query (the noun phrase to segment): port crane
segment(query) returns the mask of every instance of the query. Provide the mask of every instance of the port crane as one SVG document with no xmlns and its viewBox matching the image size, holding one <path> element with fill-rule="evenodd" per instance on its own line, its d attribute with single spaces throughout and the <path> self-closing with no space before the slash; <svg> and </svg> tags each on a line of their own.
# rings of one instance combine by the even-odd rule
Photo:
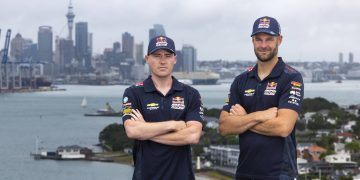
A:
<svg viewBox="0 0 360 180">
<path fill-rule="evenodd" d="M 2 60 L 0 64 L 0 92 L 3 89 L 9 89 L 9 78 L 7 70 L 8 53 L 9 49 L 10 39 L 11 33 L 11 29 L 8 29 L 6 35 L 5 39 L 5 43 L 2 53 L 3 51 L 3 55 Z M 1 29 L 0 31 L 1 33 Z"/>
</svg>

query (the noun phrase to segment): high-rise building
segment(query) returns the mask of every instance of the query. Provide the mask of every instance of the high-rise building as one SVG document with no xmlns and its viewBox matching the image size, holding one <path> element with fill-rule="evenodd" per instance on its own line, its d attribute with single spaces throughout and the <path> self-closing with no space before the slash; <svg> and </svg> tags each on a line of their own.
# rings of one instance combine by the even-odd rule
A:
<svg viewBox="0 0 360 180">
<path fill-rule="evenodd" d="M 354 62 L 354 56 L 352 52 L 350 52 L 349 55 L 349 62 L 350 64 Z"/>
<path fill-rule="evenodd" d="M 339 55 L 339 63 L 343 63 L 343 53 L 340 52 Z"/>
<path fill-rule="evenodd" d="M 174 66 L 174 72 L 182 72 L 184 68 L 183 57 L 182 52 L 181 50 L 177 50 L 176 53 L 176 64 Z"/>
<path fill-rule="evenodd" d="M 90 33 L 89 31 L 88 36 L 88 51 L 91 55 L 92 54 L 93 48 L 93 33 Z"/>
<path fill-rule="evenodd" d="M 89 52 L 89 41 L 88 26 L 87 22 L 79 22 L 75 24 L 75 56 L 79 64 L 79 68 L 83 71 L 89 71 L 91 67 L 91 52 Z"/>
<path fill-rule="evenodd" d="M 144 64 L 144 56 L 143 43 L 139 43 L 141 44 L 136 44 L 135 47 L 135 64 Z"/>
<path fill-rule="evenodd" d="M 18 33 L 11 41 L 11 48 L 10 55 L 16 62 L 20 62 L 29 61 L 35 60 L 37 52 L 37 45 L 33 43 L 34 42 L 30 39 L 24 38 Z"/>
<path fill-rule="evenodd" d="M 26 39 L 22 38 L 21 34 L 17 33 L 15 37 L 11 40 L 10 55 L 10 56 L 14 58 L 16 62 L 20 62 L 24 60 L 24 52 L 25 40 Z"/>
<path fill-rule="evenodd" d="M 56 57 L 57 61 L 56 62 L 59 66 L 59 72 L 62 74 L 71 74 L 75 72 L 72 72 L 72 64 L 71 64 L 74 57 L 74 52 L 73 41 L 69 39 L 60 38 L 62 39 L 56 39 Z"/>
<path fill-rule="evenodd" d="M 197 57 L 197 53 L 195 48 L 191 45 L 183 45 L 182 49 L 183 61 L 183 67 L 184 67 L 183 71 L 186 72 L 195 72 L 197 68 L 196 69 Z"/>
<path fill-rule="evenodd" d="M 125 58 L 132 58 L 133 60 L 134 54 L 134 38 L 130 33 L 126 32 L 122 34 L 122 51 L 125 55 Z"/>
<path fill-rule="evenodd" d="M 155 24 L 154 23 L 153 28 L 149 29 L 149 41 L 154 38 L 154 37 L 159 36 L 161 35 L 166 36 L 165 30 L 163 26 L 164 25 L 159 24 Z"/>
<path fill-rule="evenodd" d="M 28 60 L 32 62 L 36 60 L 37 58 L 37 44 L 33 43 L 31 39 L 25 39 L 24 54 L 25 61 L 29 61 Z"/>
<path fill-rule="evenodd" d="M 66 14 L 68 27 L 68 39 L 71 40 L 72 40 L 72 34 L 73 26 L 73 22 L 75 15 L 73 11 L 73 7 L 71 1 L 72 0 L 70 0 L 68 8 L 68 13 Z"/>
<path fill-rule="evenodd" d="M 41 26 L 39 27 L 38 36 L 38 58 L 37 56 L 38 61 L 45 62 L 52 62 L 52 58 L 53 52 L 52 53 L 53 46 L 52 41 L 53 43 L 52 31 L 52 27 L 50 26 Z"/>
<path fill-rule="evenodd" d="M 116 53 L 120 53 L 121 51 L 121 46 L 120 42 L 114 42 L 113 45 L 113 52 Z"/>
</svg>

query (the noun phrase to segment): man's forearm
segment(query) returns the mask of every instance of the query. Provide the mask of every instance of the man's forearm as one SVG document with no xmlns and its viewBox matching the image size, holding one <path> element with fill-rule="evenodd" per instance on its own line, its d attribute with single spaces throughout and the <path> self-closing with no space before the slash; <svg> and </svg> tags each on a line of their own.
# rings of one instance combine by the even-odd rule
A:
<svg viewBox="0 0 360 180">
<path fill-rule="evenodd" d="M 255 115 L 254 113 L 243 115 L 230 115 L 226 112 L 224 110 L 221 114 L 220 119 L 220 124 L 219 128 L 221 135 L 240 134 L 241 134 L 246 131 L 260 122 L 260 121 L 257 120 Z"/>
<path fill-rule="evenodd" d="M 297 112 L 294 111 L 289 109 L 280 109 L 278 112 L 278 116 L 274 118 L 264 122 L 258 124 L 252 127 L 250 130 L 259 134 L 270 136 L 274 136 L 287 137 L 292 131 L 295 125 L 298 116 Z"/>
<path fill-rule="evenodd" d="M 160 135 L 154 137 L 149 140 L 163 144 L 178 146 L 186 145 L 191 144 L 197 144 L 200 138 L 202 130 L 202 124 L 199 122 L 194 122 L 187 125 L 189 126 L 181 130 Z"/>
<path fill-rule="evenodd" d="M 181 126 L 181 122 L 185 124 L 183 121 L 175 121 L 153 122 L 143 122 L 131 120 L 126 120 L 124 124 L 127 135 L 129 138 L 134 139 L 143 140 L 147 140 L 156 136 L 171 132 L 176 130 Z"/>
<path fill-rule="evenodd" d="M 268 136 L 280 136 L 279 133 L 281 130 L 281 124 L 279 124 L 277 119 L 275 118 L 276 119 L 269 120 L 262 123 L 259 123 L 254 126 L 250 128 L 250 130 L 259 134 L 260 134 Z"/>
</svg>

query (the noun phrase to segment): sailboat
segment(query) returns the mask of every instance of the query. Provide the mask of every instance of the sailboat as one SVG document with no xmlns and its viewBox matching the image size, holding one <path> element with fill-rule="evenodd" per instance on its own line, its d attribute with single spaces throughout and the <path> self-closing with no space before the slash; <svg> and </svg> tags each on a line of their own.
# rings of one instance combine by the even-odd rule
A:
<svg viewBox="0 0 360 180">
<path fill-rule="evenodd" d="M 87 105 L 87 101 L 86 97 L 84 97 L 81 103 L 81 107 L 85 108 Z"/>
</svg>

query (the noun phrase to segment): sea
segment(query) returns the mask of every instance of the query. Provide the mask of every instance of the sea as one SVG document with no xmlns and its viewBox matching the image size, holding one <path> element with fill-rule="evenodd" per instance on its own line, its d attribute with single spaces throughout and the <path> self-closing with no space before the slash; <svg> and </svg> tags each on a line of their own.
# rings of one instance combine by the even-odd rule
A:
<svg viewBox="0 0 360 180">
<path fill-rule="evenodd" d="M 121 117 L 90 117 L 84 116 L 84 113 L 92 113 L 99 109 L 104 108 L 107 101 L 116 111 L 121 109 L 122 97 L 124 90 L 129 86 L 118 85 L 106 86 L 66 85 L 62 85 L 58 88 L 64 88 L 66 91 L 56 91 L 25 93 L 10 93 L 0 94 L 0 180 L 122 180 L 131 179 L 133 168 L 132 166 L 114 163 L 83 161 L 65 161 L 43 160 L 34 160 L 29 154 L 36 152 L 35 143 L 36 139 L 40 140 L 39 146 L 46 150 L 56 150 L 57 146 L 70 145 L 78 145 L 90 148 L 96 151 L 102 151 L 97 147 L 99 132 L 106 126 L 113 123 L 122 123 Z M 341 83 L 337 83 L 333 81 L 321 83 L 305 83 L 305 98 L 322 97 L 343 106 L 355 104 L 360 104 L 360 81 L 355 81 L 345 80 Z M 229 91 L 230 83 L 224 83 L 216 85 L 199 85 L 193 86 L 200 91 L 202 98 L 204 107 L 209 108 L 221 108 L 223 105 Z M 87 100 L 87 106 L 82 108 L 81 104 L 85 97 Z"/>
</svg>

